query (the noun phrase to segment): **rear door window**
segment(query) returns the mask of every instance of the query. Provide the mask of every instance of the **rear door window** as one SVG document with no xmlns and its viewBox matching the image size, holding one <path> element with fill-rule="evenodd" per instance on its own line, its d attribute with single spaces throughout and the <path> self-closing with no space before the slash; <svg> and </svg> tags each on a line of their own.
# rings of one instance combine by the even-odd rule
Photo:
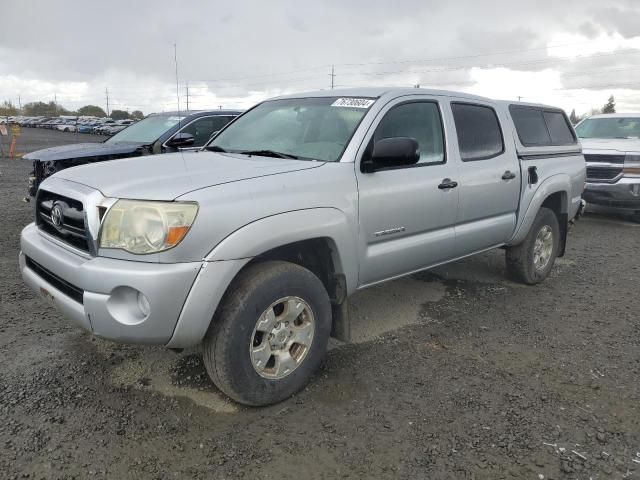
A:
<svg viewBox="0 0 640 480">
<path fill-rule="evenodd" d="M 476 104 L 460 103 L 452 103 L 451 106 L 456 128 L 461 159 L 465 161 L 483 160 L 495 157 L 504 152 L 504 146 L 502 133 L 499 121 L 495 112 L 492 108 Z"/>
</svg>

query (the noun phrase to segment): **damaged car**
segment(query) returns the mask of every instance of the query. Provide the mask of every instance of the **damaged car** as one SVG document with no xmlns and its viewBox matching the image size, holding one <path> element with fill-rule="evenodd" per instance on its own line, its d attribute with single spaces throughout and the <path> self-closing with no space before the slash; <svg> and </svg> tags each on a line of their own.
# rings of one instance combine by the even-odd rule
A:
<svg viewBox="0 0 640 480">
<path fill-rule="evenodd" d="M 25 155 L 24 159 L 33 162 L 33 169 L 28 180 L 28 195 L 24 201 L 29 201 L 36 193 L 40 184 L 43 180 L 57 172 L 74 166 L 123 158 L 201 148 L 205 145 L 215 133 L 240 114 L 237 110 L 211 110 L 210 111 L 168 112 L 150 115 L 144 119 L 129 126 L 101 143 L 84 143 L 58 146 L 39 150 Z"/>
</svg>

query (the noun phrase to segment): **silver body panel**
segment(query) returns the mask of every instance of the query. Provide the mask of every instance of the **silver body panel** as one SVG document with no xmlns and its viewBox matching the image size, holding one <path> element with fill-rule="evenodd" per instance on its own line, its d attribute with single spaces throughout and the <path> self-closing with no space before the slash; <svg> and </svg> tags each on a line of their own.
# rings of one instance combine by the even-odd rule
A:
<svg viewBox="0 0 640 480">
<path fill-rule="evenodd" d="M 531 149 L 519 144 L 506 103 L 458 93 L 410 89 L 364 89 L 315 92 L 306 96 L 358 96 L 378 98 L 355 131 L 339 162 L 300 161 L 198 151 L 127 159 L 64 170 L 43 182 L 41 188 L 83 201 L 94 251 L 86 254 L 53 239 L 30 224 L 22 234 L 21 267 L 26 282 L 37 291 L 46 290 L 63 313 L 96 334 L 121 341 L 184 347 L 200 343 L 222 296 L 234 277 L 251 259 L 272 248 L 307 239 L 322 238 L 329 240 L 338 273 L 345 274 L 347 293 L 495 247 L 519 243 L 527 233 L 542 202 L 552 193 L 563 193 L 563 210 L 571 218 L 578 212 L 585 176 L 584 160 L 578 146 Z M 201 209 L 187 237 L 175 248 L 153 255 L 134 255 L 121 250 L 97 249 L 100 220 L 95 212 L 98 205 L 108 208 L 117 198 L 196 201 Z M 360 160 L 378 122 L 393 105 L 414 99 L 438 103 L 445 131 L 446 163 L 363 173 L 360 168 Z M 460 100 L 494 107 L 502 124 L 505 152 L 489 160 L 461 162 L 450 102 Z M 151 313 L 145 320 L 127 321 L 113 305 L 122 299 L 122 286 L 145 293 L 151 305 Z M 78 304 L 31 271 L 25 264 L 25 255 L 84 291 L 84 304 Z M 447 177 L 459 182 L 459 188 L 444 191 L 437 187 Z M 530 166 L 536 166 L 540 181 L 530 185 L 527 172 Z M 513 180 L 501 179 L 507 169 L 517 174 Z"/>
</svg>

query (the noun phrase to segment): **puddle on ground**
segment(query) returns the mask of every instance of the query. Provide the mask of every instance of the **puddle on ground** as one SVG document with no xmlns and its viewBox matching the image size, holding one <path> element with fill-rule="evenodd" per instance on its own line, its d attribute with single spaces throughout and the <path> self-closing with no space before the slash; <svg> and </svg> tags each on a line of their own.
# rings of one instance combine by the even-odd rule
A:
<svg viewBox="0 0 640 480">
<path fill-rule="evenodd" d="M 425 282 L 413 277 L 406 277 L 397 280 L 369 288 L 357 293 L 350 298 L 351 334 L 353 343 L 361 343 L 372 340 L 387 332 L 395 330 L 401 327 L 418 323 L 420 319 L 420 312 L 424 303 L 431 302 L 436 302 L 442 299 L 446 292 L 446 286 L 440 282 Z"/>
<path fill-rule="evenodd" d="M 156 392 L 169 397 L 183 397 L 191 400 L 197 405 L 207 408 L 216 413 L 233 413 L 238 411 L 238 406 L 218 391 L 209 379 L 202 363 L 199 352 L 195 350 L 191 350 L 178 354 L 162 347 L 152 348 L 146 348 L 135 355 L 127 355 L 127 351 L 122 349 L 121 345 L 98 339 L 96 343 L 97 350 L 108 359 L 115 355 L 118 359 L 111 372 L 111 381 L 114 386 L 126 386 Z M 194 357 L 199 360 L 194 363 Z"/>
</svg>

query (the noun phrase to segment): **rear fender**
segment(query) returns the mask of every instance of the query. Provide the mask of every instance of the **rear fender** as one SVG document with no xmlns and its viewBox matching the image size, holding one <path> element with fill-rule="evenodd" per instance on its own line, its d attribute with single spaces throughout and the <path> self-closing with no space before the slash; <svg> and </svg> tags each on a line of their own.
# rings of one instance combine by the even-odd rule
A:
<svg viewBox="0 0 640 480">
<path fill-rule="evenodd" d="M 570 201 L 571 183 L 570 176 L 566 174 L 559 174 L 550 177 L 543 181 L 538 187 L 533 197 L 523 214 L 521 211 L 521 219 L 512 238 L 507 243 L 507 245 L 517 245 L 523 241 L 527 235 L 534 221 L 536 216 L 545 200 L 551 195 L 559 192 L 564 193 L 561 208 L 561 215 L 566 215 L 570 208 Z"/>
</svg>

